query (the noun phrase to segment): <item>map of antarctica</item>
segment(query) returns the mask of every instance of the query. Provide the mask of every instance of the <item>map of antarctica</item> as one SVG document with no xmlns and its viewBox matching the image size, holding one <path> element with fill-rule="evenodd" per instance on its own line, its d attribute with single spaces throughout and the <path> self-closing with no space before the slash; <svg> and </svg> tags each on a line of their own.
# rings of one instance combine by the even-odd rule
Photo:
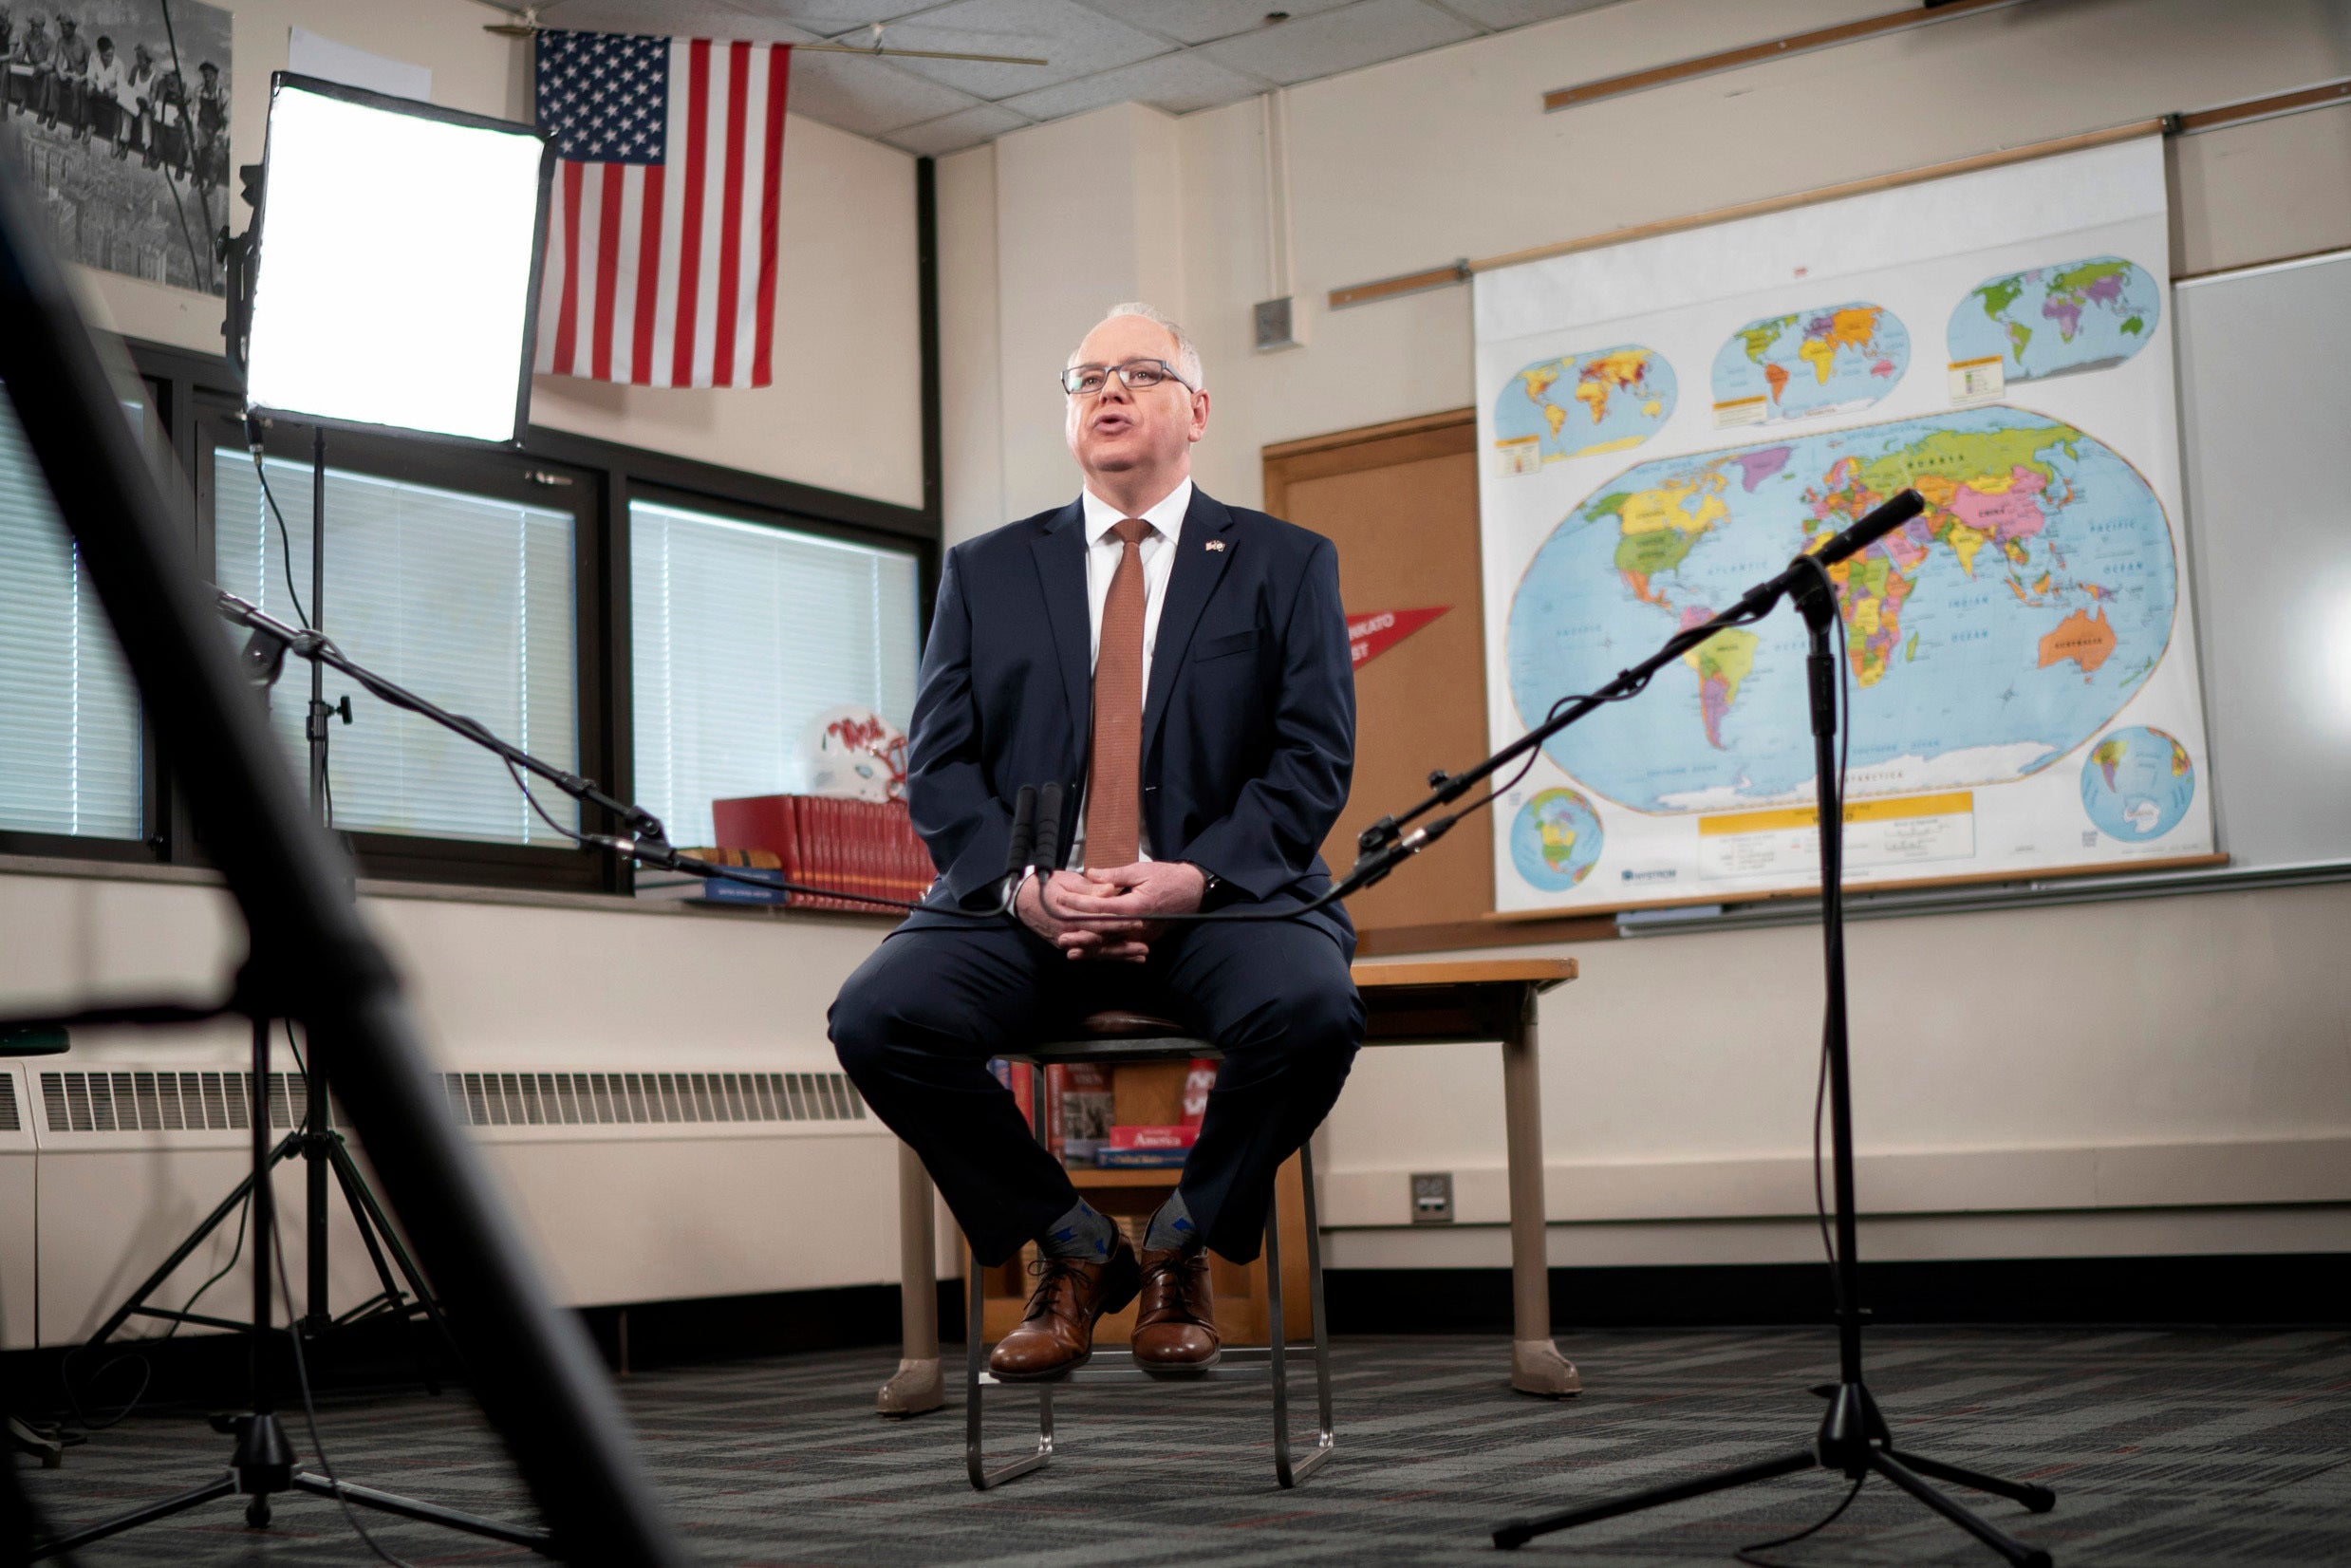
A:
<svg viewBox="0 0 2351 1568">
<path fill-rule="evenodd" d="M 2157 496 L 2133 466 L 2087 432 L 2024 409 L 1997 405 L 1637 463 L 1577 506 L 1537 549 L 1508 609 L 1507 680 L 1522 723 L 1533 727 L 1560 695 L 1593 690 L 1678 627 L 1698 623 L 1904 487 L 1919 490 L 1926 513 L 1832 571 L 1838 589 L 1853 700 L 1851 795 L 2005 783 L 2046 769 L 2099 733 L 2164 658 L 2179 590 L 2171 524 Z M 1813 775 L 1801 618 L 1784 608 L 1756 626 L 1719 633 L 1633 700 L 1606 707 L 1552 739 L 1545 753 L 1581 787 L 1643 813 L 1679 813 L 1809 798 Z"/>
</svg>

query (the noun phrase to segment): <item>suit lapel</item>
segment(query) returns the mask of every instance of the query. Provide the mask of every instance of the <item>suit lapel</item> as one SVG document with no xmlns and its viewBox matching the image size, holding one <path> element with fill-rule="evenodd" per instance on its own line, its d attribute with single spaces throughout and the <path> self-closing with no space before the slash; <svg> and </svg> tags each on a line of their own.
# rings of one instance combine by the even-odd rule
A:
<svg viewBox="0 0 2351 1568">
<path fill-rule="evenodd" d="M 1203 612 L 1222 578 L 1236 549 L 1229 510 L 1196 487 L 1175 547 L 1177 551 L 1154 642 L 1141 738 L 1142 756 L 1148 760 L 1175 681 Z"/>
<path fill-rule="evenodd" d="M 1082 503 L 1074 500 L 1046 524 L 1032 547 L 1045 604 L 1046 613 L 1063 679 L 1075 754 L 1082 757 L 1091 724 L 1092 633 L 1089 607 Z"/>
</svg>

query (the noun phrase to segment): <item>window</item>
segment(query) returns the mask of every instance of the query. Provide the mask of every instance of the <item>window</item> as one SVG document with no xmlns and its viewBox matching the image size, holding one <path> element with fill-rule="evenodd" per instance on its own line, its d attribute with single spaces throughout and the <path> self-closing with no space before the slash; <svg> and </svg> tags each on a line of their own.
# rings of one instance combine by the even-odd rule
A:
<svg viewBox="0 0 2351 1568">
<path fill-rule="evenodd" d="M 639 802 L 663 819 L 676 845 L 705 846 L 713 843 L 712 799 L 805 789 L 800 743 L 812 719 L 840 703 L 867 705 L 902 729 L 911 722 L 919 640 L 918 561 L 913 550 L 862 544 L 637 499 L 629 509 L 635 785 Z"/>
<path fill-rule="evenodd" d="M 329 467 L 326 485 L 327 551 L 323 630 L 355 662 L 561 767 L 577 770 L 580 751 L 575 649 L 576 519 L 572 512 Z M 334 826 L 345 830 L 530 846 L 561 846 L 562 836 L 536 816 L 495 757 L 426 719 L 388 706 L 330 669 L 324 693 L 330 705 L 350 695 L 354 722 L 329 722 L 329 790 Z M 264 461 L 290 544 L 282 543 L 249 452 L 225 445 L 213 452 L 215 567 L 218 585 L 292 624 L 289 575 L 307 607 L 310 597 L 311 464 L 271 457 Z M 271 724 L 306 774 L 303 715 L 309 688 L 308 665 L 290 658 L 271 700 Z M 569 798 L 541 787 L 540 800 L 560 823 L 576 828 L 578 812 Z"/>
<path fill-rule="evenodd" d="M 78 546 L 65 528 L 8 397 L 0 392 L 0 831 L 138 841 L 146 831 L 140 713 L 135 684 L 84 568 Z"/>
</svg>

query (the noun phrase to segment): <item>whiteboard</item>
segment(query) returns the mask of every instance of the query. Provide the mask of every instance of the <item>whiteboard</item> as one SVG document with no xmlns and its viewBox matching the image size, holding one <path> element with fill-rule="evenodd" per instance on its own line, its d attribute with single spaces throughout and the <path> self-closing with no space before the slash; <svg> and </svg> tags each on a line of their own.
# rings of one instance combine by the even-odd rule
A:
<svg viewBox="0 0 2351 1568">
<path fill-rule="evenodd" d="M 2231 872 L 2351 858 L 2351 491 L 2342 482 L 2342 457 L 2351 444 L 2351 251 L 2179 283 L 2174 291 L 2190 555 L 2193 573 L 2218 847 L 2231 856 Z"/>
</svg>

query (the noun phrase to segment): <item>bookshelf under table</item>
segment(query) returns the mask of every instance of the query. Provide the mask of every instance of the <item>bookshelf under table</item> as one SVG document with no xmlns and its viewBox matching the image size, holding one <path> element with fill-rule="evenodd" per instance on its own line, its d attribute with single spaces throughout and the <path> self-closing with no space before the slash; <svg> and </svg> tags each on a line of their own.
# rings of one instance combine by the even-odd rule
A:
<svg viewBox="0 0 2351 1568">
<path fill-rule="evenodd" d="M 1366 1004 L 1366 1047 L 1499 1042 L 1502 1057 L 1514 1303 L 1510 1386 L 1521 1392 L 1556 1398 L 1580 1391 L 1580 1376 L 1554 1343 L 1547 1271 L 1536 999 L 1578 975 L 1575 959 L 1519 959 L 1356 963 L 1352 976 Z M 934 1203 L 927 1174 L 911 1149 L 901 1145 L 899 1165 L 904 1341 L 899 1372 L 881 1389 L 876 1407 L 885 1415 L 914 1415 L 945 1404 L 938 1335 Z M 1127 1189 L 1151 1205 L 1175 1184 L 1176 1169 L 1073 1169 L 1073 1184 L 1090 1192 Z M 1014 1325 L 1027 1290 L 1017 1259 L 1002 1270 L 1003 1305 L 991 1283 L 985 1330 L 992 1339 Z M 1285 1228 L 1300 1195 L 1295 1156 L 1283 1168 L 1279 1192 Z M 1235 1289 L 1234 1309 L 1254 1295 L 1259 1306 L 1248 1323 L 1263 1333 L 1262 1260 L 1252 1287 Z M 1218 1258 L 1218 1306 L 1222 1322 L 1228 1286 L 1243 1272 Z M 1131 1325 L 1131 1307 L 1123 1330 L 1105 1317 L 1097 1337 L 1105 1344 L 1124 1344 Z M 1285 1300 L 1304 1301 L 1305 1290 L 1291 1291 L 1285 1277 Z M 1239 1335 L 1245 1326 L 1237 1315 L 1227 1332 Z"/>
</svg>

